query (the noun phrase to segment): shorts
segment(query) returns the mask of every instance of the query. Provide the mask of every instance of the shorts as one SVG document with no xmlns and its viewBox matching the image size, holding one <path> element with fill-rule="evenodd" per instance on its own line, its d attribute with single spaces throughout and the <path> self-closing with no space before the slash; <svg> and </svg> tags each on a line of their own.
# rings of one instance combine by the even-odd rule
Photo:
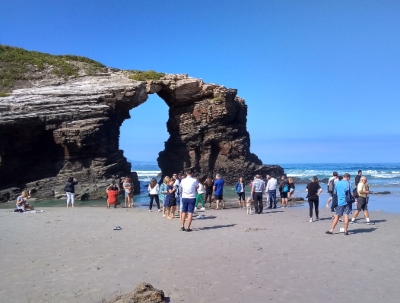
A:
<svg viewBox="0 0 400 303">
<path fill-rule="evenodd" d="M 363 210 L 361 211 L 367 211 L 368 209 L 368 207 L 367 198 L 366 198 L 359 196 L 357 199 L 357 210 L 359 211 Z"/>
<path fill-rule="evenodd" d="M 351 203 L 348 203 L 348 204 L 340 206 L 338 205 L 335 210 L 336 211 L 336 215 L 341 216 L 345 215 L 349 215 L 352 211 L 352 207 Z"/>
<path fill-rule="evenodd" d="M 283 199 L 287 198 L 288 194 L 287 192 L 283 193 L 285 192 L 280 192 L 280 197 Z"/>
<path fill-rule="evenodd" d="M 237 193 L 239 198 L 239 202 L 241 200 L 245 201 L 245 192 L 239 192 L 240 193 Z"/>
<path fill-rule="evenodd" d="M 177 206 L 177 199 L 175 197 L 171 197 L 169 201 L 169 207 L 173 207 Z"/>
<path fill-rule="evenodd" d="M 184 212 L 193 213 L 194 211 L 195 206 L 196 198 L 182 198 L 181 208 L 181 212 Z"/>
<path fill-rule="evenodd" d="M 223 200 L 223 195 L 214 195 L 216 201 L 217 200 Z"/>
</svg>

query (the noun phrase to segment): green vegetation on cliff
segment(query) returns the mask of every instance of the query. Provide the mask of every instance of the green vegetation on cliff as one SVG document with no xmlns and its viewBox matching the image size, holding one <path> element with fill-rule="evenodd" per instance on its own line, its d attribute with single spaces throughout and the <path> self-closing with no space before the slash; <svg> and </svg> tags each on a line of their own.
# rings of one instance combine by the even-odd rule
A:
<svg viewBox="0 0 400 303">
<path fill-rule="evenodd" d="M 151 70 L 145 71 L 133 70 L 129 71 L 133 73 L 129 77 L 129 78 L 137 81 L 156 80 L 158 80 L 165 76 L 165 73 L 162 73 Z"/>
<path fill-rule="evenodd" d="M 28 51 L 20 48 L 0 45 L 0 96 L 4 96 L 6 92 L 10 92 L 14 87 L 17 80 L 35 80 L 44 78 L 48 74 L 53 74 L 54 76 L 66 79 L 71 76 L 78 76 L 79 73 L 87 74 L 91 74 L 104 71 L 105 66 L 98 62 L 88 58 L 80 56 L 68 55 L 52 55 L 35 51 Z"/>
</svg>

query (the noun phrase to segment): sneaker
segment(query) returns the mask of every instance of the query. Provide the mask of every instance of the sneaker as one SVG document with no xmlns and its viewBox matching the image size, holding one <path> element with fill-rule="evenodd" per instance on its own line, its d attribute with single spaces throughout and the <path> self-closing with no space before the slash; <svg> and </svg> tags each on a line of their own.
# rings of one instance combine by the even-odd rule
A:
<svg viewBox="0 0 400 303">
<path fill-rule="evenodd" d="M 199 210 L 204 211 L 205 211 L 205 207 L 203 207 Z"/>
<path fill-rule="evenodd" d="M 310 217 L 309 222 L 313 222 L 313 219 L 311 218 Z"/>
<path fill-rule="evenodd" d="M 315 220 L 315 221 L 319 221 L 319 220 L 318 216 Z"/>
<path fill-rule="evenodd" d="M 158 209 L 158 212 L 161 212 L 161 209 Z"/>
<path fill-rule="evenodd" d="M 196 208 L 195 206 L 194 211 L 197 211 L 197 207 Z"/>
<path fill-rule="evenodd" d="M 341 222 L 343 222 L 343 219 L 341 218 L 338 220 Z"/>
<path fill-rule="evenodd" d="M 344 233 L 345 236 L 346 234 L 346 236 L 350 234 L 348 232 L 347 229 Z"/>
<path fill-rule="evenodd" d="M 185 228 L 183 227 L 182 226 L 180 230 L 182 231 L 185 231 Z"/>
<path fill-rule="evenodd" d="M 334 233 L 330 231 L 326 231 L 326 234 L 333 235 Z"/>
<path fill-rule="evenodd" d="M 153 211 L 149 209 L 149 212 L 151 212 Z"/>
<path fill-rule="evenodd" d="M 375 223 L 371 221 L 365 223 L 368 225 L 375 225 Z"/>
<path fill-rule="evenodd" d="M 352 220 L 348 223 L 353 224 L 359 224 L 354 220 L 355 221 Z"/>
</svg>

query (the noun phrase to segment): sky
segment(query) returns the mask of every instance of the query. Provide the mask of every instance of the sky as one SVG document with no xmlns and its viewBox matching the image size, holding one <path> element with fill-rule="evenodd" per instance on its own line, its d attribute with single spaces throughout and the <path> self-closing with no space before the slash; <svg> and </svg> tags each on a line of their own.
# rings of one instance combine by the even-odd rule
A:
<svg viewBox="0 0 400 303">
<path fill-rule="evenodd" d="M 238 89 L 238 95 L 246 100 L 248 107 L 247 126 L 251 141 L 251 150 L 266 164 L 295 163 L 363 163 L 400 162 L 400 33 L 400 1 L 304 0 L 293 1 L 235 0 L 203 1 L 169 0 L 138 1 L 134 0 L 106 1 L 47 1 L 0 0 L 2 15 L 0 19 L 0 43 L 53 54 L 71 54 L 89 57 L 106 65 L 123 69 L 154 70 L 167 73 L 184 73 L 208 82 Z M 125 121 L 121 127 L 120 146 L 128 160 L 155 161 L 169 136 L 166 130 L 168 107 L 158 96 L 152 95 L 146 103 L 131 111 L 131 119 Z"/>
</svg>

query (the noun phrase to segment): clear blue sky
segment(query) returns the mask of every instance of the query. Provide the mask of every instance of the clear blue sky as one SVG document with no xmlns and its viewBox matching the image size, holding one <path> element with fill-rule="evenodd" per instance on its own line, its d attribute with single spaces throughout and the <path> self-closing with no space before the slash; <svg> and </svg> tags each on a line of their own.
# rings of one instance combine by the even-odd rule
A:
<svg viewBox="0 0 400 303">
<path fill-rule="evenodd" d="M 230 1 L 226 0 L 212 1 L 163 0 L 143 1 L 126 0 L 116 1 L 38 1 L 0 0 L 2 15 L 0 19 L 0 43 L 55 54 L 73 54 L 86 56 L 110 66 L 126 69 L 152 69 L 168 73 L 185 73 L 211 83 L 215 83 L 238 89 L 238 95 L 246 99 L 248 106 L 248 128 L 251 138 L 251 151 L 255 153 L 267 164 L 321 162 L 400 162 L 400 1 L 283 1 Z M 168 137 L 166 126 L 168 108 L 158 96 L 152 96 L 147 103 L 131 111 L 132 119 L 125 121 L 121 130 L 120 146 L 130 160 L 155 160 Z"/>
</svg>

